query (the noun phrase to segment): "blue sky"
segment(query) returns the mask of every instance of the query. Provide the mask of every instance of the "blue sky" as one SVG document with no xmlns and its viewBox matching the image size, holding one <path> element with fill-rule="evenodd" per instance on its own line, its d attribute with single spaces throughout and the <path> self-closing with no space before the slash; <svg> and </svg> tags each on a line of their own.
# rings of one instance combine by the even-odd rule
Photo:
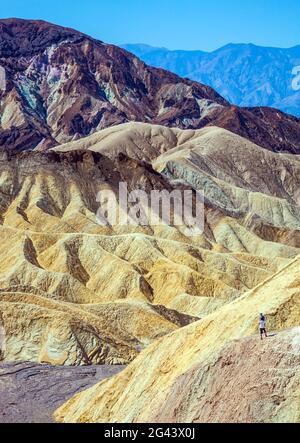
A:
<svg viewBox="0 0 300 443">
<path fill-rule="evenodd" d="M 162 46 L 172 49 L 190 49 L 213 50 L 228 43 L 252 43 L 265 46 L 290 47 L 300 44 L 300 0 L 294 0 L 144 0 L 24 0 L 1 1 L 0 8 L 0 18 L 13 17 L 43 19 L 62 25 L 75 28 L 104 41 L 115 44 L 130 43 L 146 43 L 156 46 Z"/>
</svg>

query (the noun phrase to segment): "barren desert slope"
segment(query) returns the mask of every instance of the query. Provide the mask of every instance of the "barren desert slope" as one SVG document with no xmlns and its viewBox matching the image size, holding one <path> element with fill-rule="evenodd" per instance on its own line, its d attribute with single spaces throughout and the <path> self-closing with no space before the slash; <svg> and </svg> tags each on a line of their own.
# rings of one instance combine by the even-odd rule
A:
<svg viewBox="0 0 300 443">
<path fill-rule="evenodd" d="M 7 333 L 7 360 L 27 360 L 57 364 L 121 364 L 131 362 L 140 351 L 158 338 L 200 319 L 239 297 L 273 275 L 299 254 L 299 156 L 267 151 L 228 131 L 217 128 L 207 128 L 197 131 L 186 131 L 138 123 L 130 123 L 102 131 L 89 137 L 44 153 L 38 151 L 22 153 L 1 150 L 1 238 L 0 261 L 1 318 Z M 156 226 L 141 227 L 125 226 L 101 227 L 97 222 L 96 193 L 105 186 L 117 193 L 119 181 L 126 181 L 131 189 L 177 189 L 183 186 L 205 190 L 205 228 L 203 234 L 196 237 L 185 237 L 182 227 Z M 267 168 L 268 179 L 263 178 Z"/>
<path fill-rule="evenodd" d="M 300 422 L 300 376 L 299 372 L 300 354 L 300 327 L 285 331 L 299 324 L 300 308 L 299 278 L 300 274 L 299 257 L 274 276 L 249 291 L 237 300 L 221 308 L 215 313 L 196 323 L 163 338 L 141 353 L 137 359 L 122 373 L 74 397 L 56 412 L 55 417 L 58 421 L 75 422 L 159 422 L 163 423 L 172 422 L 182 423 L 203 422 Z M 261 310 L 267 313 L 270 329 L 277 331 L 262 343 L 257 335 L 249 337 L 257 332 L 257 314 Z"/>
</svg>

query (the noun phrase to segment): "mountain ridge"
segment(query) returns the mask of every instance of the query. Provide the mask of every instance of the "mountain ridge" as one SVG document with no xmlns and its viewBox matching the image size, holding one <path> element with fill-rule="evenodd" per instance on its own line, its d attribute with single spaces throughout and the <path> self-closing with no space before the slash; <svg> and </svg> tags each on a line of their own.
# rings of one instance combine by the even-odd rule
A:
<svg viewBox="0 0 300 443">
<path fill-rule="evenodd" d="M 216 90 L 229 101 L 241 106 L 269 106 L 278 108 L 285 112 L 300 116 L 300 94 L 292 90 L 293 68 L 300 65 L 300 44 L 289 48 L 281 48 L 262 46 L 251 43 L 230 43 L 210 52 L 193 50 L 171 50 L 147 46 L 145 51 L 142 44 L 136 44 L 122 45 L 122 47 L 129 50 L 137 55 L 150 65 L 162 67 L 185 77 L 208 84 Z"/>
<path fill-rule="evenodd" d="M 299 134 L 300 120 L 273 109 L 257 108 L 239 108 L 231 104 L 210 87 L 181 77 L 165 70 L 149 66 L 129 52 L 116 46 L 103 43 L 77 31 L 44 22 L 8 19 L 0 21 L 0 73 L 2 77 L 2 88 L 0 92 L 0 146 L 18 150 L 45 149 L 89 135 L 104 128 L 132 121 L 138 121 L 185 129 L 199 129 L 207 125 L 223 127 L 244 137 L 269 150 L 296 153 L 300 150 Z"/>
</svg>

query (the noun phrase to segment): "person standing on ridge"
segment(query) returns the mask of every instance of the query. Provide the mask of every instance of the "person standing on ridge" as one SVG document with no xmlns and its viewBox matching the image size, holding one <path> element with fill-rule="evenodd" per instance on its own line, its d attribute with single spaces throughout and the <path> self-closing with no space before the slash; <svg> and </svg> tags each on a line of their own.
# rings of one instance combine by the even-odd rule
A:
<svg viewBox="0 0 300 443">
<path fill-rule="evenodd" d="M 263 335 L 264 333 L 266 338 L 267 338 L 266 323 L 266 317 L 261 313 L 260 315 L 259 324 L 261 340 L 263 340 Z"/>
</svg>

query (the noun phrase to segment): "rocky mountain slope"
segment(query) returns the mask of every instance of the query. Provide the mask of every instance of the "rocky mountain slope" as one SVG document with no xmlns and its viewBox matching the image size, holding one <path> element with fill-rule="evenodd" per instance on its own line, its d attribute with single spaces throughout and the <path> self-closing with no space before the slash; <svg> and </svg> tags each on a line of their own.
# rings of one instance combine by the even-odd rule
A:
<svg viewBox="0 0 300 443">
<path fill-rule="evenodd" d="M 145 61 L 148 65 L 169 70 L 183 77 L 209 85 L 229 101 L 240 106 L 269 106 L 277 108 L 287 113 L 300 117 L 300 91 L 293 88 L 293 81 L 300 85 L 296 78 L 297 74 L 294 69 L 300 66 L 300 45 L 289 49 L 261 47 L 253 44 L 229 44 L 210 53 L 201 51 L 171 51 L 165 48 L 157 48 L 146 45 L 129 45 L 123 47 Z"/>
<path fill-rule="evenodd" d="M 299 152 L 300 120 L 274 110 L 265 108 L 245 109 L 232 106 L 210 87 L 182 78 L 169 72 L 147 66 L 139 59 L 123 49 L 97 41 L 79 32 L 42 22 L 14 19 L 0 20 L 0 75 L 1 79 L 0 98 L 0 147 L 22 150 L 38 148 L 43 149 L 73 140 L 110 126 L 130 121 L 141 121 L 174 127 L 196 129 L 208 125 L 216 125 L 232 131 L 268 149 L 278 151 Z"/>
<path fill-rule="evenodd" d="M 158 245 L 156 238 L 148 238 L 147 234 L 154 234 L 151 228 L 142 236 L 138 235 L 138 229 L 131 228 L 118 232 L 99 225 L 96 218 L 97 205 L 96 196 L 107 179 L 113 188 L 136 168 L 136 175 L 131 186 L 148 180 L 148 185 L 160 189 L 164 184 L 163 178 L 143 165 L 126 158 L 112 163 L 109 159 L 98 154 L 76 152 L 68 154 L 14 153 L 2 150 L 0 164 L 1 188 L 0 317 L 6 332 L 6 361 L 36 361 L 55 364 L 124 364 L 136 356 L 139 350 L 161 335 L 168 333 L 197 319 L 160 306 L 162 288 L 159 284 L 159 267 L 175 271 L 181 268 L 179 257 L 172 262 L 168 257 L 176 248 L 176 244 Z M 193 269 L 187 267 L 186 271 L 178 280 L 178 288 L 187 286 L 193 277 L 202 280 Z M 188 250 L 181 253 L 187 257 L 194 261 Z M 161 251 L 165 248 L 166 258 Z"/>
<path fill-rule="evenodd" d="M 154 168 L 170 180 L 183 182 L 192 188 L 202 190 L 205 194 L 206 201 L 231 216 L 244 219 L 248 227 L 257 227 L 261 224 L 292 230 L 300 230 L 299 220 L 300 216 L 299 207 L 300 165 L 298 156 L 283 155 L 267 151 L 245 139 L 222 128 L 210 127 L 199 130 L 182 130 L 141 123 L 128 123 L 101 131 L 91 136 L 54 148 L 58 152 L 66 152 L 76 150 L 89 150 L 100 153 L 113 159 L 120 154 L 124 154 L 131 158 L 151 163 Z"/>
<path fill-rule="evenodd" d="M 299 400 L 300 390 L 299 354 L 299 327 L 287 332 L 277 333 L 299 325 L 300 311 L 299 283 L 300 269 L 299 257 L 283 269 L 236 300 L 200 321 L 177 332 L 170 334 L 145 350 L 127 369 L 117 376 L 73 398 L 57 411 L 55 416 L 58 421 L 79 422 L 179 422 L 300 422 Z M 278 331 L 262 343 L 258 336 L 241 340 L 257 332 L 257 316 L 260 311 L 267 313 L 269 329 Z"/>
<path fill-rule="evenodd" d="M 300 330 L 297 328 L 272 335 L 262 343 L 255 337 L 249 337 L 229 342 L 204 362 L 197 363 L 196 361 L 182 372 L 178 371 L 177 376 L 166 388 L 164 383 L 173 372 L 172 366 L 164 365 L 162 355 L 163 349 L 160 343 L 160 354 L 153 352 L 152 357 L 155 361 L 155 373 L 151 372 L 148 380 L 144 384 L 137 370 L 132 374 L 128 370 L 116 377 L 73 398 L 55 413 L 56 420 L 70 422 L 99 422 L 107 420 L 112 422 L 175 423 L 299 423 L 300 419 L 299 401 L 300 397 L 299 354 Z M 119 387 L 122 383 L 127 396 L 121 394 Z M 151 411 L 147 404 L 145 392 L 148 392 L 147 400 L 152 404 Z M 126 374 L 129 378 L 129 386 L 123 382 Z M 154 388 L 150 386 L 150 380 L 156 380 Z M 144 391 L 138 389 L 138 384 L 142 384 Z M 128 395 L 136 396 L 127 402 Z M 117 391 L 116 396 L 112 393 L 115 387 Z M 127 404 L 122 408 L 124 400 Z M 104 405 L 109 409 L 104 411 Z M 177 354 L 178 360 L 182 358 Z"/>
<path fill-rule="evenodd" d="M 159 338 L 202 318 L 241 296 L 271 276 L 297 256 L 300 252 L 299 231 L 299 156 L 267 151 L 236 135 L 220 128 L 205 128 L 197 131 L 174 129 L 140 123 L 129 123 L 101 131 L 88 137 L 46 152 L 19 152 L 8 150 L 0 150 L 0 228 L 1 234 L 0 257 L 0 320 L 6 331 L 6 360 L 72 365 L 99 364 L 125 364 L 133 360 L 140 351 Z M 110 189 L 118 196 L 118 182 L 127 182 L 130 190 L 141 189 L 146 190 L 205 189 L 205 217 L 203 235 L 186 236 L 183 226 L 156 225 L 152 226 L 100 226 L 96 217 L 98 191 Z M 265 168 L 271 169 L 267 179 L 263 180 Z"/>
</svg>

